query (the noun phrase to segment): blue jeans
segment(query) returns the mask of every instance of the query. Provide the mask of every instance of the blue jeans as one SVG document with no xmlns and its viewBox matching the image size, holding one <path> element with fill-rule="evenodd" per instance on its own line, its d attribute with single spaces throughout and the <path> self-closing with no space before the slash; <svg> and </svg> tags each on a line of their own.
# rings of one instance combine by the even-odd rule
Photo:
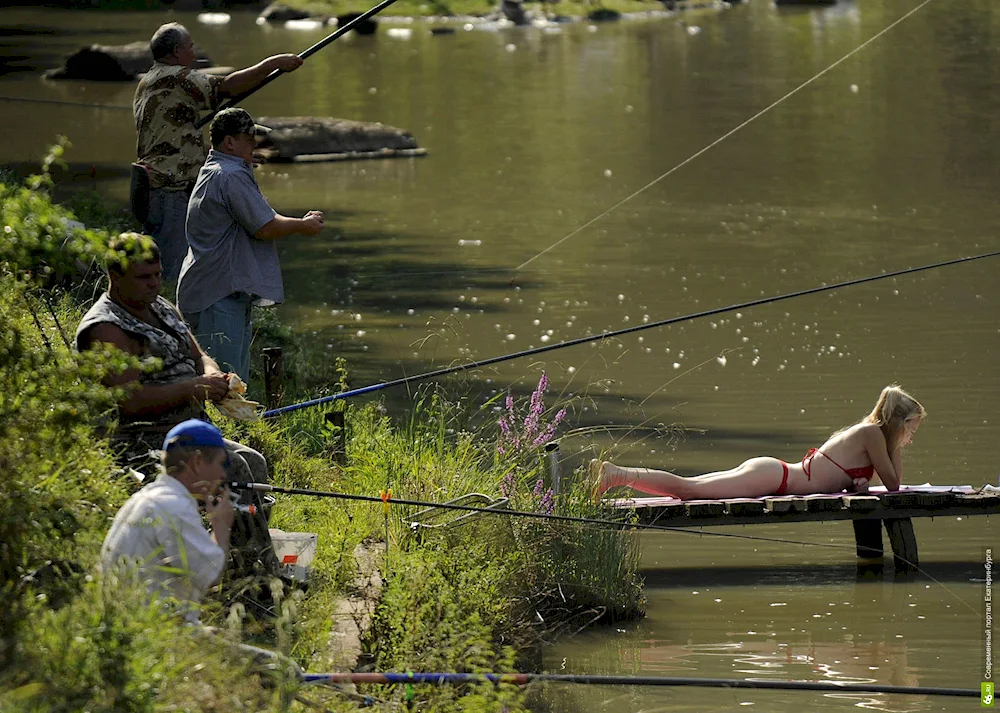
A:
<svg viewBox="0 0 1000 713">
<path fill-rule="evenodd" d="M 161 262 L 164 280 L 177 281 L 188 248 L 185 226 L 189 192 L 184 190 L 176 191 L 169 191 L 161 189 L 151 189 L 149 199 L 149 212 L 143 230 L 153 237 L 161 253 Z"/>
<path fill-rule="evenodd" d="M 251 311 L 253 301 L 251 295 L 244 293 L 233 293 L 199 312 L 183 313 L 184 317 L 202 348 L 217 362 L 222 370 L 238 374 L 244 382 L 249 382 L 250 344 L 252 333 Z"/>
</svg>

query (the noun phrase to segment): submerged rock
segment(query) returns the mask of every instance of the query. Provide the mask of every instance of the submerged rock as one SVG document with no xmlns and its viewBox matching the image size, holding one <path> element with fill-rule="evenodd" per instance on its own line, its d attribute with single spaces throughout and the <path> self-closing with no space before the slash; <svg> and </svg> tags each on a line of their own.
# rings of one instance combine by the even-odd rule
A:
<svg viewBox="0 0 1000 713">
<path fill-rule="evenodd" d="M 364 122 L 326 117 L 271 117 L 261 116 L 256 121 L 273 129 L 261 142 L 258 150 L 262 157 L 270 161 L 315 161 L 388 156 L 407 156 L 422 155 L 426 151 L 418 147 L 416 140 L 408 131 L 374 122 Z"/>
<path fill-rule="evenodd" d="M 105 81 L 134 81 L 153 66 L 153 58 L 148 41 L 137 41 L 123 45 L 100 45 L 96 44 L 83 48 L 67 57 L 62 67 L 48 70 L 42 75 L 48 79 L 67 79 Z M 196 46 L 196 54 L 201 63 L 210 63 L 208 56 Z"/>
<path fill-rule="evenodd" d="M 356 24 L 351 30 L 360 35 L 371 35 L 375 33 L 377 29 L 377 23 L 374 18 L 370 17 Z M 353 21 L 359 17 L 362 13 L 345 13 L 336 17 L 337 25 L 338 28 L 342 27 L 348 23 Z"/>
<path fill-rule="evenodd" d="M 514 23 L 515 25 L 522 26 L 530 24 L 531 20 L 530 14 L 524 8 L 521 0 L 501 0 L 499 11 L 500 16 Z"/>
<path fill-rule="evenodd" d="M 587 17 L 589 21 L 596 22 L 614 21 L 621 19 L 621 13 L 615 10 L 607 8 L 599 8 L 590 12 Z"/>
<path fill-rule="evenodd" d="M 308 12 L 279 3 L 272 3 L 261 12 L 258 17 L 258 23 L 265 22 L 284 23 L 291 20 L 300 20 L 309 18 L 310 16 Z"/>
</svg>

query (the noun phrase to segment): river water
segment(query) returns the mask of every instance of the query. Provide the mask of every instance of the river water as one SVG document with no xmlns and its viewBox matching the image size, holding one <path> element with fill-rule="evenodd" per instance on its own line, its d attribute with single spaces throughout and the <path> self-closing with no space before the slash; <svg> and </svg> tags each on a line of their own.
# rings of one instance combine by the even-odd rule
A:
<svg viewBox="0 0 1000 713">
<path fill-rule="evenodd" d="M 921 4 L 915 0 L 845 3 L 822 9 L 781 9 L 759 0 L 729 9 L 608 24 L 431 34 L 419 21 L 408 39 L 346 37 L 244 104 L 256 116 L 325 114 L 409 128 L 430 154 L 423 159 L 264 166 L 258 174 L 265 196 L 282 213 L 326 210 L 328 227 L 318 238 L 292 238 L 281 246 L 288 298 L 278 314 L 333 355 L 348 355 L 353 386 L 754 299 L 997 249 L 1000 174 L 1000 14 L 991 0 L 932 1 L 837 66 L 830 66 Z M 931 414 L 905 458 L 905 481 L 979 485 L 997 480 L 996 451 L 1000 283 L 994 258 L 697 320 L 501 365 L 472 377 L 484 389 L 530 390 L 543 368 L 551 379 L 550 395 L 571 403 L 570 427 L 610 426 L 604 435 L 566 437 L 562 448 L 571 455 L 601 445 L 623 463 L 663 465 L 686 475 L 729 466 L 758 453 L 791 459 L 869 411 L 883 385 L 896 381 L 915 393 Z M 743 529 L 739 533 L 843 545 L 834 549 L 656 533 L 643 540 L 649 617 L 623 628 L 593 630 L 553 646 L 544 664 L 550 671 L 810 680 L 976 687 L 983 676 L 983 551 L 998 541 L 987 518 L 937 519 L 915 523 L 927 576 L 914 582 L 855 581 L 852 528 L 843 523 Z M 11 70 L 0 78 L 2 96 L 128 106 L 133 85 L 42 82 L 37 72 L 83 44 L 143 40 L 168 17 L 185 22 L 217 64 L 244 66 L 267 54 L 304 49 L 323 34 L 255 26 L 252 15 L 235 14 L 227 26 L 200 25 L 193 14 L 4 9 L 2 40 Z M 125 200 L 124 166 L 134 157 L 134 131 L 128 111 L 1 101 L 7 129 L 0 139 L 0 163 L 36 162 L 57 133 L 70 136 L 73 169 L 110 199 Z M 967 710 L 975 700 L 686 689 L 552 689 L 544 696 L 557 710 L 844 710 Z M 807 85 L 683 166 L 676 167 L 813 77 Z M 669 442 L 650 429 L 658 424 L 683 424 L 687 436 Z"/>
</svg>

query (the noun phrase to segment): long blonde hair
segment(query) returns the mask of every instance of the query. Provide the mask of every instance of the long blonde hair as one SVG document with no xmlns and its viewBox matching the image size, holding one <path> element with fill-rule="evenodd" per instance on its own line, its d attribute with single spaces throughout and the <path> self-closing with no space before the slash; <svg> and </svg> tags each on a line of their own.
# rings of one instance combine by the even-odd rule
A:
<svg viewBox="0 0 1000 713">
<path fill-rule="evenodd" d="M 913 418 L 924 418 L 927 412 L 922 405 L 895 383 L 884 388 L 872 412 L 862 420 L 862 423 L 875 424 L 879 425 L 886 440 L 887 448 L 890 452 L 899 447 L 904 431 L 904 423 Z"/>
</svg>

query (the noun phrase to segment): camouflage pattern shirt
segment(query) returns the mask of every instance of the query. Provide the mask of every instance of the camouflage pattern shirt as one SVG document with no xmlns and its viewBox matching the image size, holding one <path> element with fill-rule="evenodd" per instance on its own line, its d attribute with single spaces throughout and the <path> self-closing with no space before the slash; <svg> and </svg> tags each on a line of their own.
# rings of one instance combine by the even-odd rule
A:
<svg viewBox="0 0 1000 713">
<path fill-rule="evenodd" d="M 189 189 L 194 183 L 207 155 L 202 129 L 194 128 L 200 112 L 216 109 L 220 100 L 219 89 L 224 78 L 206 75 L 188 67 L 154 62 L 152 68 L 140 80 L 134 97 L 133 108 L 137 132 L 137 160 L 149 169 L 151 187 L 172 190 Z"/>
</svg>

